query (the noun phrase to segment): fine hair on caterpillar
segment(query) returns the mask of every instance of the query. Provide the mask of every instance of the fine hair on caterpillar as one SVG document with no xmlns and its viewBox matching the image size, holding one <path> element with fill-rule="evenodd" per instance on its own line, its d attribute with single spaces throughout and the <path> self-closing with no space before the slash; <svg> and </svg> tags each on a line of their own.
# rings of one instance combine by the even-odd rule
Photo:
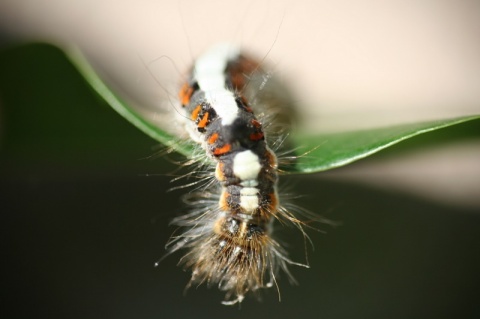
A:
<svg viewBox="0 0 480 319">
<path fill-rule="evenodd" d="M 195 189 L 184 197 L 184 202 L 191 208 L 190 212 L 174 219 L 171 223 L 179 227 L 167 244 L 168 254 L 181 250 L 185 252 L 179 263 L 186 269 L 191 270 L 192 276 L 188 287 L 201 284 L 216 286 L 225 293 L 224 304 L 230 305 L 242 302 L 246 294 L 257 294 L 261 288 L 278 287 L 277 280 L 280 273 L 284 273 L 290 281 L 294 282 L 287 265 L 309 266 L 292 261 L 283 247 L 274 237 L 274 223 L 295 225 L 308 240 L 303 228 L 307 225 L 298 219 L 283 203 L 278 191 L 279 161 L 275 153 L 288 154 L 288 133 L 294 122 L 294 104 L 287 90 L 277 80 L 264 70 L 263 66 L 231 44 L 220 44 L 203 54 L 197 59 L 180 91 L 177 119 L 197 147 L 193 160 L 186 161 L 186 165 L 198 164 L 193 171 L 177 178 L 196 178 L 189 185 Z M 286 165 L 294 165 L 295 154 L 289 154 Z"/>
</svg>

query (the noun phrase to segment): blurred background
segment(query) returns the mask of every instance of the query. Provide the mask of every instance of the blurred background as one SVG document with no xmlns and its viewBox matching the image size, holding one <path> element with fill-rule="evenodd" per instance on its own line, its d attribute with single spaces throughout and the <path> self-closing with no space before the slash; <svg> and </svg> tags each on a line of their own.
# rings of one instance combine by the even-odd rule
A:
<svg viewBox="0 0 480 319">
<path fill-rule="evenodd" d="M 60 52 L 43 44 L 15 50 L 11 45 L 32 41 L 48 41 L 64 47 L 78 46 L 102 67 L 102 71 L 140 107 L 153 108 L 167 97 L 141 64 L 165 55 L 169 57 L 151 65 L 151 69 L 167 92 L 178 84 L 179 75 L 199 53 L 218 41 L 233 41 L 259 56 L 267 55 L 277 75 L 290 81 L 298 95 L 309 130 L 322 131 L 346 130 L 480 113 L 480 7 L 478 1 L 361 1 L 354 4 L 299 1 L 253 1 L 243 4 L 227 1 L 16 1 L 0 0 L 0 37 L 3 50 L 0 65 L 0 191 L 4 261 L 4 318 L 148 318 L 285 317 L 314 318 L 410 318 L 441 317 L 478 318 L 480 311 L 478 304 L 480 228 L 480 181 L 478 121 L 417 141 L 412 141 L 349 166 L 321 174 L 283 178 L 287 188 L 302 196 L 301 206 L 342 223 L 337 227 L 318 225 L 327 234 L 311 232 L 316 251 L 308 251 L 311 269 L 292 268 L 300 286 L 291 286 L 283 277 L 280 283 L 282 303 L 274 290 L 266 291 L 262 304 L 247 298 L 240 311 L 219 305 L 223 295 L 214 289 L 195 288 L 182 295 L 190 274 L 175 266 L 180 255 L 170 256 L 155 269 L 152 264 L 164 254 L 164 244 L 174 229 L 167 222 L 182 211 L 181 191 L 167 193 L 175 166 L 166 158 L 150 158 L 159 146 L 111 110 L 88 87 Z M 296 260 L 305 260 L 302 237 L 293 227 L 276 231 Z"/>
</svg>

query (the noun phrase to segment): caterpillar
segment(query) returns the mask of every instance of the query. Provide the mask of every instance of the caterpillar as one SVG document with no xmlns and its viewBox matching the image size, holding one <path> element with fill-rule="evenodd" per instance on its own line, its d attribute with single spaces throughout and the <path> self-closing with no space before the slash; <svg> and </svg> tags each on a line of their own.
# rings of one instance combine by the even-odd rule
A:
<svg viewBox="0 0 480 319">
<path fill-rule="evenodd" d="M 229 305 L 241 303 L 247 293 L 256 293 L 262 288 L 268 288 L 276 285 L 276 278 L 281 269 L 293 281 L 287 266 L 291 264 L 303 265 L 291 261 L 283 247 L 272 237 L 274 220 L 289 221 L 302 228 L 301 222 L 287 209 L 281 205 L 277 188 L 279 169 L 278 159 L 272 148 L 284 143 L 284 139 L 276 137 L 269 139 L 265 129 L 271 126 L 262 124 L 260 117 L 274 121 L 282 127 L 288 127 L 291 117 L 287 114 L 291 103 L 282 90 L 276 92 L 266 89 L 259 93 L 267 81 L 272 81 L 259 63 L 231 45 L 221 43 L 199 57 L 194 64 L 186 81 L 180 89 L 179 96 L 180 121 L 192 141 L 203 149 L 210 163 L 215 166 L 213 186 L 196 193 L 190 194 L 187 201 L 194 207 L 190 213 L 174 219 L 172 223 L 183 228 L 183 233 L 173 237 L 167 245 L 170 253 L 180 250 L 187 250 L 180 263 L 193 272 L 189 285 L 205 283 L 209 286 L 217 285 L 226 294 L 223 304 Z"/>
</svg>

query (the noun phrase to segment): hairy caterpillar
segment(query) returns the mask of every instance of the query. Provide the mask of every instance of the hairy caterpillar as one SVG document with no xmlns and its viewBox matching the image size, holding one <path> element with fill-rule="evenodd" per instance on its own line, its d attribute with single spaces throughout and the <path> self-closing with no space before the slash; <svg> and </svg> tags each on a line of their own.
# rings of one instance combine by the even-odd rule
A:
<svg viewBox="0 0 480 319">
<path fill-rule="evenodd" d="M 272 238 L 272 223 L 276 220 L 294 222 L 301 230 L 301 222 L 281 205 L 277 189 L 279 169 L 277 157 L 271 148 L 277 148 L 285 141 L 279 136 L 269 138 L 265 130 L 276 126 L 263 124 L 258 117 L 277 123 L 276 130 L 288 128 L 292 117 L 289 113 L 291 102 L 284 91 L 275 86 L 275 93 L 268 89 L 261 90 L 270 79 L 259 63 L 245 55 L 232 45 L 224 44 L 215 47 L 197 59 L 186 82 L 182 87 L 179 94 L 182 115 L 180 121 L 193 142 L 201 146 L 215 170 L 213 186 L 190 196 L 190 204 L 194 207 L 191 213 L 176 218 L 172 223 L 183 228 L 184 232 L 172 238 L 168 245 L 170 253 L 182 249 L 188 250 L 180 262 L 192 271 L 190 284 L 216 285 L 227 294 L 223 303 L 228 305 L 242 302 L 245 294 L 276 285 L 276 276 L 281 269 L 291 278 L 287 265 L 293 263 L 279 243 Z"/>
</svg>

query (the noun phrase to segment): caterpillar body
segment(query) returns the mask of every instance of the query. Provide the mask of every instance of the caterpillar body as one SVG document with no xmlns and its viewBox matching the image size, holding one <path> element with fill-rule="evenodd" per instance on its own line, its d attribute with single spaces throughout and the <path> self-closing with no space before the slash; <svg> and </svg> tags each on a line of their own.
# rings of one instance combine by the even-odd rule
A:
<svg viewBox="0 0 480 319">
<path fill-rule="evenodd" d="M 215 186 L 195 194 L 192 204 L 194 208 L 191 213 L 174 219 L 173 223 L 185 229 L 183 233 L 172 238 L 168 245 L 170 252 L 187 249 L 186 255 L 181 259 L 181 263 L 192 270 L 190 285 L 204 283 L 217 286 L 226 293 L 224 304 L 241 303 L 247 293 L 276 285 L 276 277 L 281 269 L 291 278 L 287 265 L 293 263 L 279 243 L 272 238 L 272 224 L 275 219 L 291 221 L 301 228 L 301 224 L 288 210 L 281 206 L 277 190 L 279 170 L 277 157 L 268 144 L 264 126 L 256 114 L 270 113 L 283 125 L 291 119 L 285 115 L 287 102 L 276 99 L 266 89 L 261 96 L 254 89 L 269 80 L 259 63 L 245 55 L 232 45 L 223 44 L 213 48 L 197 59 L 186 82 L 179 91 L 181 121 L 190 138 L 202 148 L 215 168 L 214 172 Z M 275 92 L 281 96 L 284 92 Z"/>
</svg>

